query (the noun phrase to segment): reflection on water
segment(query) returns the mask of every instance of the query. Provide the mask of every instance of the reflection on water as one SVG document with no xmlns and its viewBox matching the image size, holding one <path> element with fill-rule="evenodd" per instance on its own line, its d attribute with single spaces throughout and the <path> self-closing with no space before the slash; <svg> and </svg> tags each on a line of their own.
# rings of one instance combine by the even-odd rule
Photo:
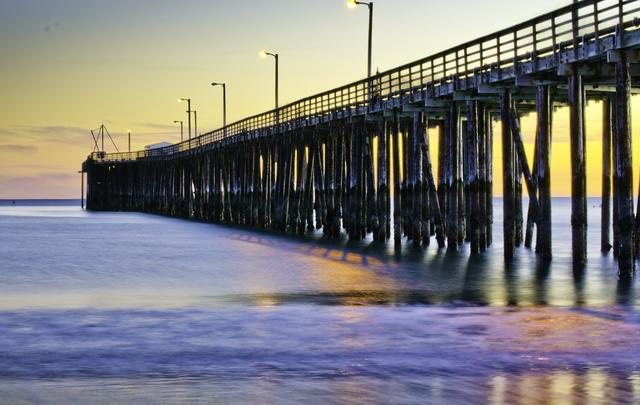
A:
<svg viewBox="0 0 640 405">
<path fill-rule="evenodd" d="M 599 255 L 598 210 L 590 210 L 589 263 L 584 272 L 572 271 L 568 200 L 554 200 L 554 261 L 541 263 L 531 251 L 520 249 L 514 262 L 506 267 L 502 258 L 500 217 L 494 227 L 494 245 L 488 253 L 470 259 L 468 251 L 449 253 L 433 245 L 426 250 L 360 242 L 323 240 L 321 233 L 300 238 L 131 213 L 86 213 L 73 206 L 0 206 L 0 403 L 177 403 L 194 402 L 217 403 L 571 403 L 580 404 L 640 401 L 640 318 L 636 312 L 636 284 L 619 284 L 613 258 Z"/>
<path fill-rule="evenodd" d="M 571 404 L 582 405 L 623 403 L 633 403 L 638 396 L 637 386 L 638 374 L 614 375 L 595 369 L 586 372 L 576 373 L 562 371 L 546 374 L 514 374 L 480 378 L 461 376 L 453 384 L 450 376 L 432 376 L 421 378 L 405 377 L 402 382 L 397 379 L 384 379 L 373 377 L 343 377 L 331 379 L 293 377 L 277 382 L 268 376 L 245 382 L 242 389 L 238 389 L 238 383 L 220 379 L 210 380 L 179 377 L 168 379 L 161 377 L 145 377 L 134 380 L 112 379 L 107 381 L 90 378 L 75 381 L 72 385 L 59 380 L 35 381 L 25 382 L 20 380 L 7 382 L 3 400 L 7 403 L 18 399 L 25 403 L 87 403 L 77 400 L 90 391 L 90 402 L 102 404 L 125 403 L 246 403 L 276 404 L 281 403 L 336 403 L 359 404 L 386 403 L 471 403 L 500 405 L 505 404 Z"/>
<path fill-rule="evenodd" d="M 112 400 L 130 395 L 132 399 L 174 402 L 183 402 L 190 398 L 215 399 L 225 402 L 297 402 L 306 397 L 313 402 L 417 402 L 431 401 L 489 403 L 542 403 L 550 400 L 577 404 L 627 402 L 638 398 L 637 342 L 640 337 L 639 318 L 628 310 L 606 309 L 515 308 L 442 306 L 381 307 L 377 306 L 325 306 L 287 305 L 270 307 L 232 306 L 217 309 L 160 311 L 92 310 L 5 312 L 0 319 L 0 342 L 3 364 L 0 374 L 0 391 L 3 399 L 43 399 L 63 403 L 79 393 L 85 395 L 99 387 L 99 398 Z"/>
</svg>

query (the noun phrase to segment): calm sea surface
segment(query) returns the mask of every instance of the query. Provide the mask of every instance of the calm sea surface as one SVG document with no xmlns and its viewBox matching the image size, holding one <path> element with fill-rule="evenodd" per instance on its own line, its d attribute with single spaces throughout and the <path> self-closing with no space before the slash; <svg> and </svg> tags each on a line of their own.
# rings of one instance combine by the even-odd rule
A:
<svg viewBox="0 0 640 405">
<path fill-rule="evenodd" d="M 383 403 L 553 403 L 600 404 L 640 401 L 640 314 L 637 309 L 637 286 L 619 286 L 615 261 L 599 253 L 599 199 L 589 200 L 589 264 L 583 276 L 574 276 L 571 265 L 569 199 L 555 199 L 553 207 L 554 260 L 549 267 L 538 262 L 531 250 L 519 249 L 515 263 L 506 269 L 502 259 L 501 204 L 496 200 L 493 248 L 478 258 L 469 259 L 468 248 L 454 255 L 437 249 L 435 242 L 425 250 L 372 246 L 369 242 L 326 242 L 319 234 L 300 238 L 135 213 L 93 213 L 80 210 L 78 202 L 30 201 L 0 201 L 0 404 L 47 403 L 98 404 L 147 403 L 349 403 L 360 404 Z"/>
</svg>

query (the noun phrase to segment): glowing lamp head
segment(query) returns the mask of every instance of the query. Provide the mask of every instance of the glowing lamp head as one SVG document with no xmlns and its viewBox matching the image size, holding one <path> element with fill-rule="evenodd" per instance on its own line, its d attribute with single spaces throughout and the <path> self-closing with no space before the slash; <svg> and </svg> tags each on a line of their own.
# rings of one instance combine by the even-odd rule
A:
<svg viewBox="0 0 640 405">
<path fill-rule="evenodd" d="M 358 5 L 356 0 L 348 0 L 347 3 L 347 7 L 350 8 L 354 8 L 358 6 L 356 5 Z"/>
<path fill-rule="evenodd" d="M 268 53 L 264 50 L 262 50 L 261 52 L 260 50 L 259 57 L 264 59 L 268 57 Z"/>
<path fill-rule="evenodd" d="M 182 98 L 178 98 L 177 101 L 178 102 L 180 103 L 184 100 Z"/>
</svg>

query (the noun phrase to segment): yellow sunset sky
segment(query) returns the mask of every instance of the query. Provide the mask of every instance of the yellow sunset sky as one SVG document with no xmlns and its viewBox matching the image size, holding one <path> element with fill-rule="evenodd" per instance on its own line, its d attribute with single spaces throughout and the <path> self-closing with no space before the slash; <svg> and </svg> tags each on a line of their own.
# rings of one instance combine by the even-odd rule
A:
<svg viewBox="0 0 640 405">
<path fill-rule="evenodd" d="M 281 105 L 363 78 L 366 72 L 367 8 L 348 9 L 343 0 L 247 0 L 243 1 L 197 0 L 173 1 L 165 0 L 0 0 L 0 49 L 2 56 L 0 80 L 0 198 L 80 198 L 80 165 L 93 147 L 89 131 L 105 123 L 122 151 L 127 149 L 126 130 L 132 130 L 132 149 L 140 149 L 147 144 L 163 141 L 176 142 L 180 137 L 179 125 L 173 124 L 174 119 L 186 122 L 185 105 L 176 102 L 176 97 L 190 97 L 198 114 L 199 133 L 222 126 L 221 90 L 210 87 L 212 81 L 227 82 L 229 123 L 273 108 L 273 61 L 259 59 L 257 53 L 264 48 L 280 54 Z M 565 5 L 571 1 L 545 0 L 530 2 L 507 0 L 376 0 L 375 7 L 373 66 L 383 71 L 520 22 Z M 552 152 L 552 187 L 554 196 L 570 195 L 570 169 L 567 109 L 559 109 L 554 116 L 554 140 Z M 588 194 L 597 197 L 601 186 L 601 105 L 592 101 L 587 108 L 587 144 Z M 535 114 L 522 119 L 529 154 L 535 128 Z M 495 194 L 500 195 L 500 141 L 496 131 L 495 154 Z M 634 130 L 635 184 L 638 180 L 640 140 Z M 632 108 L 635 129 L 640 123 L 640 99 L 634 98 Z"/>
</svg>

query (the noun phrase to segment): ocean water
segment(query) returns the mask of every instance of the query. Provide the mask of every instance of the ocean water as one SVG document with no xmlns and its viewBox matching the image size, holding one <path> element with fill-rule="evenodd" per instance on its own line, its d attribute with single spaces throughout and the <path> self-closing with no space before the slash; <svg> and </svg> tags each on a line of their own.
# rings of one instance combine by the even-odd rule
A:
<svg viewBox="0 0 640 405">
<path fill-rule="evenodd" d="M 0 201 L 0 404 L 56 403 L 88 404 L 155 403 L 348 403 L 359 404 L 386 403 L 548 403 L 603 404 L 640 401 L 640 315 L 637 310 L 637 285 L 619 285 L 615 261 L 599 252 L 599 199 L 589 200 L 589 263 L 583 275 L 572 272 L 568 199 L 553 200 L 554 261 L 549 265 L 539 262 L 531 251 L 519 248 L 515 262 L 506 268 L 502 259 L 501 202 L 495 204 L 494 246 L 486 253 L 470 259 L 467 246 L 457 254 L 438 250 L 435 241 L 427 248 L 375 246 L 369 242 L 325 241 L 320 234 L 297 237 L 135 213 L 97 213 L 82 211 L 77 201 Z"/>
</svg>

